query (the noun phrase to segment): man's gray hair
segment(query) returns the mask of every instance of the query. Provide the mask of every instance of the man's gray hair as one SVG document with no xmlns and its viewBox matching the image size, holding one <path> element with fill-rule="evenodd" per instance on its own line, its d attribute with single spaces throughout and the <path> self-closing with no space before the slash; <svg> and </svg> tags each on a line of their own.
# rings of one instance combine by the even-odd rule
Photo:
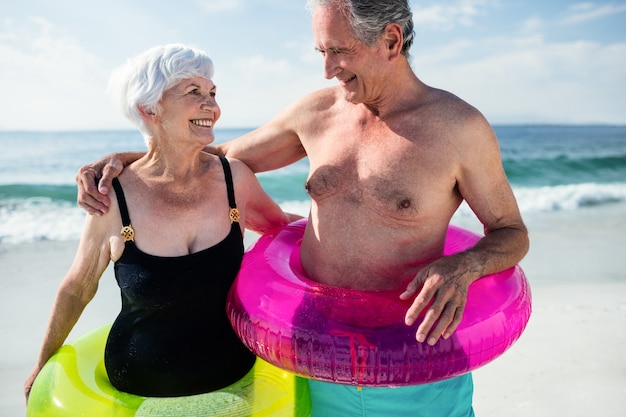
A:
<svg viewBox="0 0 626 417">
<path fill-rule="evenodd" d="M 402 28 L 403 38 L 402 54 L 408 57 L 410 48 L 414 39 L 414 29 L 411 10 L 407 0 L 307 0 L 307 8 L 311 13 L 319 6 L 334 6 L 347 17 L 355 37 L 367 45 L 371 45 L 377 41 L 389 23 L 396 23 Z"/>
</svg>

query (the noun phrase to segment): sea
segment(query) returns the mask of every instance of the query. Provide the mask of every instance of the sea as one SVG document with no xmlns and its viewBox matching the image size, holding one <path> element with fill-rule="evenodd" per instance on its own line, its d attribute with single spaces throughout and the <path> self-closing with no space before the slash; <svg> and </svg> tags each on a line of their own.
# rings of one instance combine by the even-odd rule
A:
<svg viewBox="0 0 626 417">
<path fill-rule="evenodd" d="M 37 132 L 0 131 L 0 247 L 38 241 L 66 241 L 79 239 L 86 213 L 77 206 L 75 177 L 80 167 L 112 152 L 145 150 L 145 145 L 139 133 L 134 131 Z M 575 212 L 610 205 L 623 207 L 626 221 L 626 126 L 494 125 L 500 144 L 504 168 L 513 189 L 523 216 L 539 213 Z M 272 197 L 287 211 L 304 215 L 308 214 L 309 202 L 304 186 L 308 171 L 308 161 L 304 159 L 294 164 L 276 171 L 257 174 L 260 182 Z M 235 138 L 252 129 L 216 129 L 216 143 Z M 465 218 L 473 215 L 465 203 L 459 209 L 454 218 Z"/>
</svg>

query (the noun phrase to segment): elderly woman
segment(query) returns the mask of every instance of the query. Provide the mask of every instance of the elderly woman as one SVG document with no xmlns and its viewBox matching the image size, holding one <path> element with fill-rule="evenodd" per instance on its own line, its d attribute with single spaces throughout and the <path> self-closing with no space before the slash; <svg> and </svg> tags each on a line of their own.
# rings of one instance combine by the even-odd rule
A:
<svg viewBox="0 0 626 417">
<path fill-rule="evenodd" d="M 241 162 L 218 157 L 202 151 L 214 138 L 214 127 L 220 116 L 211 60 L 203 51 L 179 45 L 151 48 L 113 73 L 111 87 L 124 113 L 140 130 L 148 145 L 148 152 L 124 170 L 115 183 L 110 212 L 102 216 L 88 216 L 74 262 L 60 285 L 36 366 L 24 385 L 27 398 L 33 381 L 46 362 L 63 343 L 87 304 L 95 295 L 100 277 L 111 260 L 114 264 L 115 275 L 121 291 L 122 308 L 110 331 L 105 350 L 105 366 L 111 382 L 119 390 L 143 396 L 182 396 L 211 391 L 228 385 L 244 376 L 256 360 L 233 333 L 225 312 L 226 294 L 239 269 L 243 254 L 243 232 L 246 227 L 261 233 L 295 219 L 281 210 L 263 190 L 253 173 Z"/>
</svg>

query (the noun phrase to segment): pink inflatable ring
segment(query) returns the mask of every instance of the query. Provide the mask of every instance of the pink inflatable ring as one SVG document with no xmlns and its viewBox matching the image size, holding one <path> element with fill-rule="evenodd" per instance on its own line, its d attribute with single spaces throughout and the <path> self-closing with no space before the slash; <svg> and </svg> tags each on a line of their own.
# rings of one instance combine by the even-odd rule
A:
<svg viewBox="0 0 626 417">
<path fill-rule="evenodd" d="M 495 359 L 507 350 L 521 335 L 531 314 L 531 295 L 529 285 L 521 268 L 516 266 L 500 273 L 483 277 L 470 286 L 463 320 L 451 338 L 440 341 L 433 346 L 416 342 L 415 335 L 419 322 L 411 326 L 404 325 L 404 315 L 410 303 L 398 300 L 399 292 L 364 292 L 320 285 L 306 278 L 300 262 L 300 244 L 307 221 L 299 221 L 261 237 L 245 255 L 241 270 L 230 292 L 227 311 L 236 333 L 254 353 L 269 363 L 307 378 L 361 386 L 401 386 L 435 382 L 467 373 Z M 444 254 L 452 254 L 472 246 L 480 237 L 468 231 L 450 225 L 447 236 Z"/>
</svg>

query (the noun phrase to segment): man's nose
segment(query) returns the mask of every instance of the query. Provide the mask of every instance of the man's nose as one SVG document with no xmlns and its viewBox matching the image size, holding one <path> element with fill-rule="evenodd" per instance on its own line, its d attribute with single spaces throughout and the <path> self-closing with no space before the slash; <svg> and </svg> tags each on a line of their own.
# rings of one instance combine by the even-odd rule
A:
<svg viewBox="0 0 626 417">
<path fill-rule="evenodd" d="M 341 70 L 338 64 L 338 60 L 334 54 L 328 53 L 324 55 L 324 77 L 327 79 L 331 79 L 335 77 Z"/>
</svg>

